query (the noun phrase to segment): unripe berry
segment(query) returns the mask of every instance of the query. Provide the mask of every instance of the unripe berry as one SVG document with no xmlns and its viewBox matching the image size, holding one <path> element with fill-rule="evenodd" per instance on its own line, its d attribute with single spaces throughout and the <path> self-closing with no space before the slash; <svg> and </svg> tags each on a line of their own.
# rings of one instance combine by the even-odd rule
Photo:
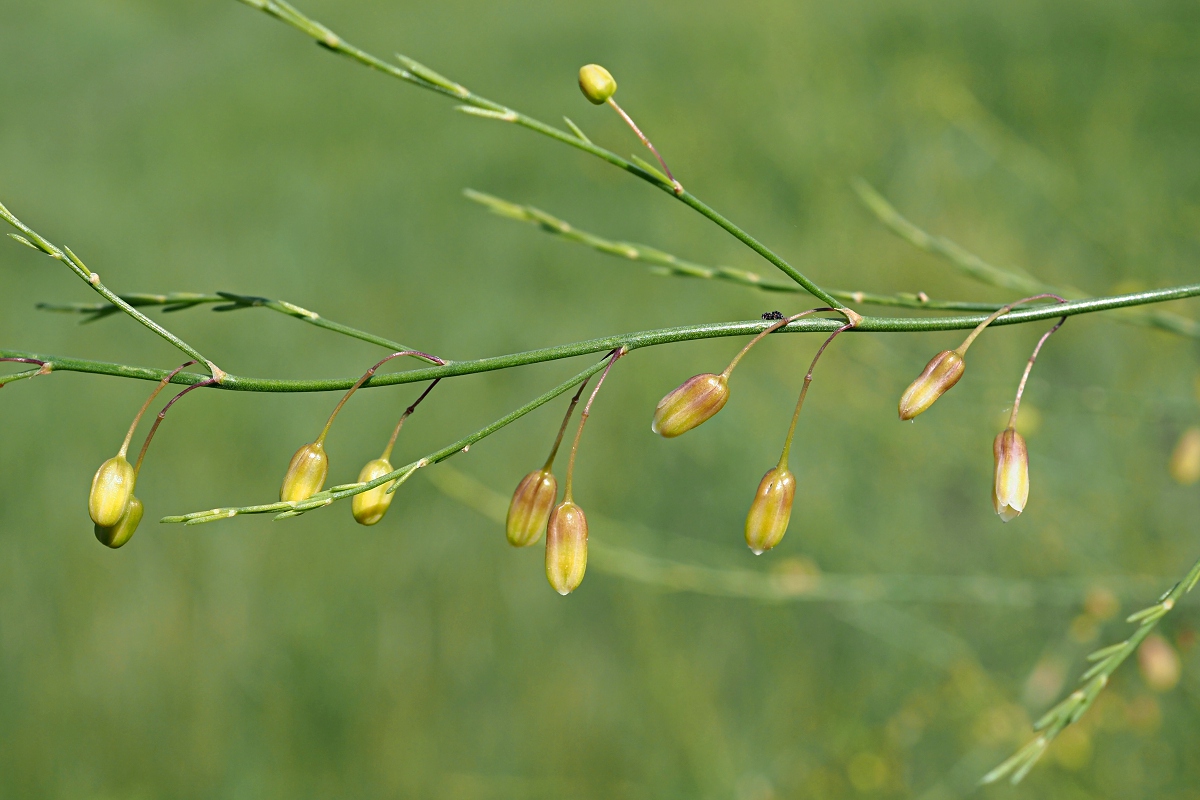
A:
<svg viewBox="0 0 1200 800">
<path fill-rule="evenodd" d="M 389 485 L 385 483 L 367 491 L 354 495 L 352 499 L 352 511 L 354 519 L 362 525 L 369 526 L 378 523 L 386 513 L 395 494 L 386 493 Z M 361 483 L 370 482 L 394 471 L 388 459 L 380 458 L 367 463 L 360 472 L 357 480 Z"/>
<path fill-rule="evenodd" d="M 136 476 L 133 468 L 123 455 L 117 455 L 103 463 L 94 476 L 89 497 L 89 515 L 96 525 L 102 527 L 112 527 L 118 523 L 125 511 L 133 490 Z"/>
<path fill-rule="evenodd" d="M 919 376 L 904 392 L 899 402 L 899 415 L 901 420 L 911 420 L 928 409 L 940 396 L 954 386 L 962 376 L 965 369 L 965 362 L 962 356 L 954 351 L 943 351 L 935 356 L 927 365 Z"/>
<path fill-rule="evenodd" d="M 568 500 L 555 507 L 549 518 L 546 543 L 546 574 L 551 586 L 562 595 L 567 595 L 577 588 L 583 580 L 586 568 L 588 531 L 586 518 L 580 507 Z"/>
<path fill-rule="evenodd" d="M 795 491 L 795 476 L 785 467 L 776 467 L 767 471 L 760 483 L 746 519 L 745 528 L 746 543 L 755 555 L 759 555 L 777 545 L 783 537 L 788 527 Z"/>
<path fill-rule="evenodd" d="M 1138 663 L 1144 682 L 1155 692 L 1168 692 L 1177 685 L 1181 676 L 1182 667 L 1178 652 L 1165 638 L 1158 634 L 1152 634 L 1145 639 L 1138 648 Z"/>
<path fill-rule="evenodd" d="M 592 103 L 598 105 L 605 103 L 617 91 L 617 85 L 613 77 L 604 67 L 594 64 L 589 64 L 581 68 L 579 72 L 579 85 L 586 98 Z"/>
<path fill-rule="evenodd" d="M 97 539 L 106 546 L 115 549 L 119 548 L 129 541 L 135 532 L 143 516 L 144 507 L 141 501 L 134 496 L 130 496 L 123 514 L 115 525 L 107 527 L 96 524 L 94 531 Z"/>
<path fill-rule="evenodd" d="M 1018 516 L 1023 510 L 1027 502 L 1029 490 L 1028 455 L 1024 438 L 1011 427 L 998 434 L 994 441 L 994 451 L 995 467 L 993 491 L 993 499 L 994 509 L 1004 522 L 1010 521 Z"/>
<path fill-rule="evenodd" d="M 290 463 L 281 488 L 280 499 L 286 502 L 298 502 L 307 499 L 321 490 L 328 472 L 328 458 L 321 442 L 315 442 L 301 447 L 293 456 Z"/>
<path fill-rule="evenodd" d="M 1169 465 L 1169 473 L 1174 480 L 1183 485 L 1193 484 L 1200 480 L 1200 427 L 1194 427 L 1187 430 L 1181 437 L 1172 455 Z"/>
<path fill-rule="evenodd" d="M 550 514 L 557 496 L 557 483 L 553 473 L 544 469 L 531 472 L 523 478 L 514 492 L 509 508 L 506 521 L 506 534 L 508 542 L 515 547 L 523 547 L 535 544 L 540 538 L 547 525 Z"/>
<path fill-rule="evenodd" d="M 652 424 L 652 431 L 666 438 L 673 438 L 702 424 L 723 408 L 729 397 L 728 381 L 724 375 L 702 374 L 691 378 L 662 398 L 656 407 Z"/>
</svg>

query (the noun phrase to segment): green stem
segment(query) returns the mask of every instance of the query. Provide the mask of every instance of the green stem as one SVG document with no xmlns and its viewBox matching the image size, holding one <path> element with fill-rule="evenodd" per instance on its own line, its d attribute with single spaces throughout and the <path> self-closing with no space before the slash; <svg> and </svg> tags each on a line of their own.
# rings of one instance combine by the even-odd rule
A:
<svg viewBox="0 0 1200 800">
<path fill-rule="evenodd" d="M 774 323 L 760 320 L 711 323 L 622 334 L 495 357 L 449 362 L 443 366 L 432 366 L 372 377 L 363 387 L 379 387 L 473 374 L 609 351 L 624 346 L 627 350 L 686 341 L 735 336 L 754 336 Z M 1200 283 L 1172 288 L 1017 309 L 995 320 L 993 326 L 1005 326 L 1200 296 Z M 853 329 L 853 333 L 929 332 L 972 329 L 986 318 L 982 314 L 920 318 L 866 317 Z M 122 364 L 0 349 L 0 357 L 27 357 L 46 362 L 54 371 L 73 371 L 153 381 L 162 380 L 167 371 Z M 216 387 L 225 390 L 257 392 L 295 392 L 344 391 L 356 382 L 356 378 L 291 380 L 238 376 L 230 374 Z M 831 333 L 842 325 L 839 320 L 818 318 L 801 320 L 783 327 L 780 332 L 796 333 L 809 332 Z M 174 377 L 171 383 L 190 384 L 205 380 L 206 376 L 185 372 Z"/>
<path fill-rule="evenodd" d="M 206 304 L 224 303 L 212 310 L 221 312 L 256 307 L 266 308 L 303 321 L 321 328 L 384 347 L 391 351 L 412 350 L 403 344 L 323 318 L 320 314 L 286 301 L 222 292 L 207 294 L 184 292 L 171 292 L 166 294 L 128 293 L 120 295 L 122 300 L 135 307 L 164 306 L 164 312 L 183 310 Z M 118 309 L 108 303 L 38 303 L 37 309 L 60 313 L 78 313 L 90 315 L 84 322 L 90 322 L 115 313 Z M 437 363 L 423 358 L 422 353 L 413 356 L 431 363 Z"/>
<path fill-rule="evenodd" d="M 305 16 L 283 0 L 239 0 L 290 25 L 312 37 L 322 46 L 371 68 L 426 89 L 454 98 L 468 104 L 465 111 L 484 110 L 482 116 L 519 125 L 591 154 L 635 175 L 688 205 L 724 229 L 774 265 L 827 305 L 837 306 L 835 299 L 756 239 L 682 188 L 591 142 L 546 124 L 493 101 L 475 94 L 407 57 L 397 56 L 406 68 L 396 67 L 350 44 L 322 24 Z"/>
<path fill-rule="evenodd" d="M 24 235 L 15 237 L 21 242 L 65 264 L 100 295 L 139 322 L 209 369 L 211 375 L 220 382 L 226 374 L 197 350 L 163 327 L 151 320 L 110 290 L 101 282 L 98 274 L 93 272 L 67 247 L 59 248 L 23 223 L 4 206 L 0 203 L 0 216 Z"/>
<path fill-rule="evenodd" d="M 1137 630 L 1125 641 L 1093 652 L 1087 658 L 1096 663 L 1082 675 L 1080 687 L 1036 722 L 1033 729 L 1040 733 L 1020 750 L 981 779 L 980 783 L 991 783 L 1007 776 L 1013 784 L 1020 782 L 1046 751 L 1050 744 L 1065 728 L 1079 720 L 1093 704 L 1116 670 L 1138 647 L 1160 622 L 1200 580 L 1200 561 L 1197 561 L 1183 578 L 1162 596 L 1159 602 L 1128 617 L 1126 622 L 1139 624 Z"/>
<path fill-rule="evenodd" d="M 42 368 L 34 368 L 34 369 L 18 372 L 0 377 L 0 388 L 14 382 L 25 379 L 31 378 L 44 373 Z"/>
<path fill-rule="evenodd" d="M 417 469 L 444 461 L 528 414 L 585 381 L 611 364 L 610 358 L 605 358 L 492 423 L 416 461 L 399 468 L 370 482 L 334 487 L 319 493 L 299 504 L 283 502 L 237 508 L 220 508 L 160 519 L 164 523 L 200 524 L 245 514 L 292 512 L 302 513 L 369 490 L 409 475 Z"/>
<path fill-rule="evenodd" d="M 464 189 L 464 195 L 469 199 L 485 206 L 499 216 L 535 225 L 542 231 L 626 261 L 642 262 L 670 276 L 723 281 L 766 292 L 789 293 L 808 293 L 798 284 L 769 282 L 757 273 L 730 267 L 710 267 L 686 260 L 647 245 L 607 239 L 581 229 L 533 206 L 517 204 L 473 189 Z M 904 293 L 889 295 L 842 289 L 826 289 L 829 295 L 843 302 L 934 310 L 975 311 L 994 311 L 1002 306 L 997 303 L 933 300 L 923 293 Z M 68 306 L 53 306 L 49 310 L 77 310 Z"/>
</svg>

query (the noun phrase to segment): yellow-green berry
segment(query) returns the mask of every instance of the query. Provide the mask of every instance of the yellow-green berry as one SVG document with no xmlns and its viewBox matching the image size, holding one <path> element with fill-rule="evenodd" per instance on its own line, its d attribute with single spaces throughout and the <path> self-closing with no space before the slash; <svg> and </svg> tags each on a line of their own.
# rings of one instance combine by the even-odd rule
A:
<svg viewBox="0 0 1200 800">
<path fill-rule="evenodd" d="M 132 494 L 136 478 L 133 468 L 123 455 L 117 455 L 103 463 L 94 475 L 89 496 L 89 515 L 95 524 L 102 527 L 111 527 L 117 524 L 125 512 L 129 499 Z"/>
<path fill-rule="evenodd" d="M 553 474 L 548 470 L 532 471 L 522 479 L 515 491 L 511 500 L 506 520 L 506 534 L 508 542 L 515 547 L 525 547 L 535 544 L 540 538 L 547 525 L 557 494 L 557 483 Z"/>
<path fill-rule="evenodd" d="M 617 85 L 611 74 L 602 66 L 595 64 L 589 64 L 582 67 L 579 72 L 579 85 L 586 98 L 592 103 L 598 105 L 605 103 L 611 98 L 617 89 Z"/>
<path fill-rule="evenodd" d="M 395 494 L 387 494 L 389 483 L 384 483 L 374 488 L 352 496 L 352 511 L 354 519 L 360 524 L 368 526 L 378 523 L 386 513 Z M 357 480 L 361 483 L 370 482 L 394 471 L 390 462 L 386 459 L 380 458 L 367 463 L 360 472 Z"/>
<path fill-rule="evenodd" d="M 305 500 L 322 489 L 328 470 L 328 458 L 321 442 L 303 445 L 292 457 L 280 491 L 280 500 L 287 502 L 297 502 Z"/>
</svg>

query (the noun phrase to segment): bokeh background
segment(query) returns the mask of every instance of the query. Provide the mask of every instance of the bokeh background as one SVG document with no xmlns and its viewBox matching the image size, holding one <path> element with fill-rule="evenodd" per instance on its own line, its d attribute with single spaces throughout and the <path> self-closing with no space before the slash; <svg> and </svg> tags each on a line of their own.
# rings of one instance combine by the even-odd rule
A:
<svg viewBox="0 0 1200 800">
<path fill-rule="evenodd" d="M 565 401 L 546 407 L 449 462 L 465 503 L 423 473 L 406 485 L 382 524 L 364 530 L 341 505 L 286 523 L 251 517 L 189 530 L 153 524 L 160 515 L 272 499 L 292 451 L 317 433 L 335 396 L 194 393 L 163 426 L 139 483 L 148 516 L 130 546 L 112 553 L 94 541 L 84 502 L 92 471 L 114 451 L 149 384 L 66 372 L 6 387 L 0 404 L 0 798 L 382 797 L 517 798 L 1200 797 L 1200 667 L 1192 606 L 1169 616 L 1161 631 L 1183 668 L 1177 681 L 1127 662 L 1099 702 L 1020 787 L 973 788 L 979 776 L 1030 737 L 1029 723 L 1069 689 L 1088 649 L 1125 638 L 1124 615 L 1155 600 L 1196 558 L 1200 491 L 1172 482 L 1166 464 L 1181 432 L 1199 423 L 1196 341 L 1095 316 L 1074 318 L 1046 347 L 1026 396 L 1034 490 L 1024 516 L 1004 526 L 990 509 L 990 448 L 1039 327 L 995 329 L 973 347 L 966 380 L 913 426 L 896 423 L 895 398 L 935 351 L 956 345 L 961 334 L 844 336 L 824 358 L 802 419 L 792 462 L 800 484 L 790 531 L 778 550 L 756 560 L 742 543 L 741 521 L 761 473 L 774 463 L 815 337 L 772 337 L 742 365 L 725 412 L 682 440 L 662 441 L 647 430 L 657 398 L 693 373 L 721 368 L 739 343 L 727 339 L 638 351 L 616 368 L 598 401 L 578 459 L 577 498 L 592 517 L 593 563 L 580 590 L 562 599 L 545 584 L 539 548 L 513 552 L 488 510 L 545 457 Z M 622 100 L 689 187 L 827 286 L 984 301 L 1013 299 L 894 238 L 859 205 L 848 183 L 861 174 L 917 222 L 994 262 L 1096 294 L 1195 282 L 1200 250 L 1200 6 L 1192 2 L 965 2 L 961 0 L 523 3 L 308 0 L 302 8 L 382 57 L 398 49 L 487 95 L 553 123 L 565 113 L 618 153 L 639 149 L 613 114 L 586 104 L 574 84 L 578 65 L 597 60 L 616 73 Z M 454 359 L 492 355 L 620 332 L 802 309 L 805 299 L 658 275 L 486 213 L 460 195 L 467 186 L 542 208 L 594 232 L 769 275 L 771 267 L 694 213 L 617 170 L 524 130 L 456 114 L 449 102 L 332 56 L 298 33 L 236 2 L 158 3 L 147 0 L 0 0 L 0 200 L 51 240 L 69 245 L 117 291 L 222 290 L 271 296 Z M 61 266 L 11 242 L 0 248 L 0 338 L 6 347 L 167 367 L 180 355 L 124 317 L 91 324 L 35 310 L 34 303 L 95 298 Z M 203 308 L 169 316 L 172 328 L 236 374 L 285 377 L 358 375 L 381 351 L 260 309 L 221 315 Z M 581 368 L 587 359 L 448 381 L 404 430 L 396 458 L 416 457 L 483 425 Z M 338 421 L 329 445 L 334 483 L 353 479 L 419 386 L 361 392 Z M 842 601 L 812 600 L 811 586 L 848 587 Z"/>
</svg>

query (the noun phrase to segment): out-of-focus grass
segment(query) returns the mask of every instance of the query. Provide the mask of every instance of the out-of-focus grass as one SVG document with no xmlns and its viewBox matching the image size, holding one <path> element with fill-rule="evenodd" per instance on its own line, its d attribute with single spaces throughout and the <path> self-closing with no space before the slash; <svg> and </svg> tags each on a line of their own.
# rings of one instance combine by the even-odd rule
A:
<svg viewBox="0 0 1200 800">
<path fill-rule="evenodd" d="M 114 450 L 147 385 L 63 373 L 5 389 L 0 448 L 0 797 L 956 797 L 1028 735 L 1028 722 L 1059 696 L 1088 646 L 1124 636 L 1123 623 L 1064 605 L 769 603 L 665 590 L 595 570 L 567 600 L 546 587 L 537 550 L 511 552 L 496 525 L 416 478 L 379 526 L 361 530 L 340 507 L 282 524 L 254 518 L 184 531 L 145 524 L 128 548 L 108 553 L 93 540 L 83 501 L 91 471 Z M 687 185 L 826 285 L 987 301 L 1009 299 L 896 240 L 859 207 L 848 181 L 863 174 L 913 220 L 1000 264 L 1096 292 L 1194 281 L 1200 249 L 1200 7 L 1181 3 L 790 2 L 609 4 L 601 18 L 584 5 L 312 1 L 304 9 L 375 53 L 399 49 L 479 91 L 551 120 L 566 112 L 596 140 L 631 153 L 638 146 L 614 116 L 580 98 L 573 77 L 580 63 L 604 62 L 621 82 L 621 98 Z M 117 291 L 222 290 L 279 297 L 450 358 L 487 355 L 618 331 L 756 315 L 780 302 L 737 287 L 663 279 L 492 217 L 460 197 L 464 185 L 541 207 L 601 235 L 656 245 L 685 258 L 770 272 L 767 266 L 693 214 L 604 165 L 521 131 L 455 115 L 447 103 L 339 60 L 242 5 L 0 1 L 0 73 L 6 77 L 0 132 L 0 197 L 39 231 L 70 246 Z M 612 373 L 584 438 L 575 493 L 586 510 L 644 525 L 622 547 L 709 567 L 798 573 L 970 576 L 1118 589 L 1124 610 L 1152 601 L 1154 590 L 1108 578 L 1180 575 L 1196 554 L 1200 496 L 1169 481 L 1165 464 L 1178 433 L 1197 419 L 1195 344 L 1160 333 L 1079 317 L 1046 346 L 1025 399 L 1041 423 L 1029 436 L 1034 484 L 1027 513 L 1003 526 L 989 508 L 990 444 L 1037 330 L 996 329 L 974 346 L 966 379 L 913 426 L 895 422 L 895 398 L 931 355 L 958 335 L 842 337 L 826 356 L 808 399 L 793 460 L 800 487 L 791 530 L 778 550 L 754 560 L 741 542 L 740 522 L 759 476 L 774 462 L 814 340 L 770 338 L 740 367 L 729 406 L 707 426 L 670 443 L 648 433 L 654 402 L 687 376 L 725 364 L 734 343 L 708 342 L 635 353 Z M 1200 776 L 1194 617 L 1186 608 L 1164 630 L 1184 655 L 1184 680 L 1169 694 L 1152 693 L 1129 664 L 1097 706 L 1016 793 L 1061 797 L 1186 796 Z M 214 394 L 193 394 L 163 427 L 138 487 L 149 517 L 272 497 L 294 447 L 314 436 L 335 398 Z M 71 275 L 11 242 L 0 250 L 0 335 L 9 346 L 169 367 L 177 356 L 127 319 L 81 328 L 33 303 L 91 299 Z M 171 317 L 177 330 L 238 374 L 344 375 L 373 364 L 376 350 L 274 316 L 191 311 Z M 398 455 L 424 452 L 534 396 L 575 365 L 551 365 L 449 381 L 406 427 Z M 454 467 L 501 492 L 542 461 L 559 419 L 555 405 L 472 449 Z M 349 480 L 379 449 L 416 387 L 358 395 L 329 442 L 334 481 Z"/>
</svg>

